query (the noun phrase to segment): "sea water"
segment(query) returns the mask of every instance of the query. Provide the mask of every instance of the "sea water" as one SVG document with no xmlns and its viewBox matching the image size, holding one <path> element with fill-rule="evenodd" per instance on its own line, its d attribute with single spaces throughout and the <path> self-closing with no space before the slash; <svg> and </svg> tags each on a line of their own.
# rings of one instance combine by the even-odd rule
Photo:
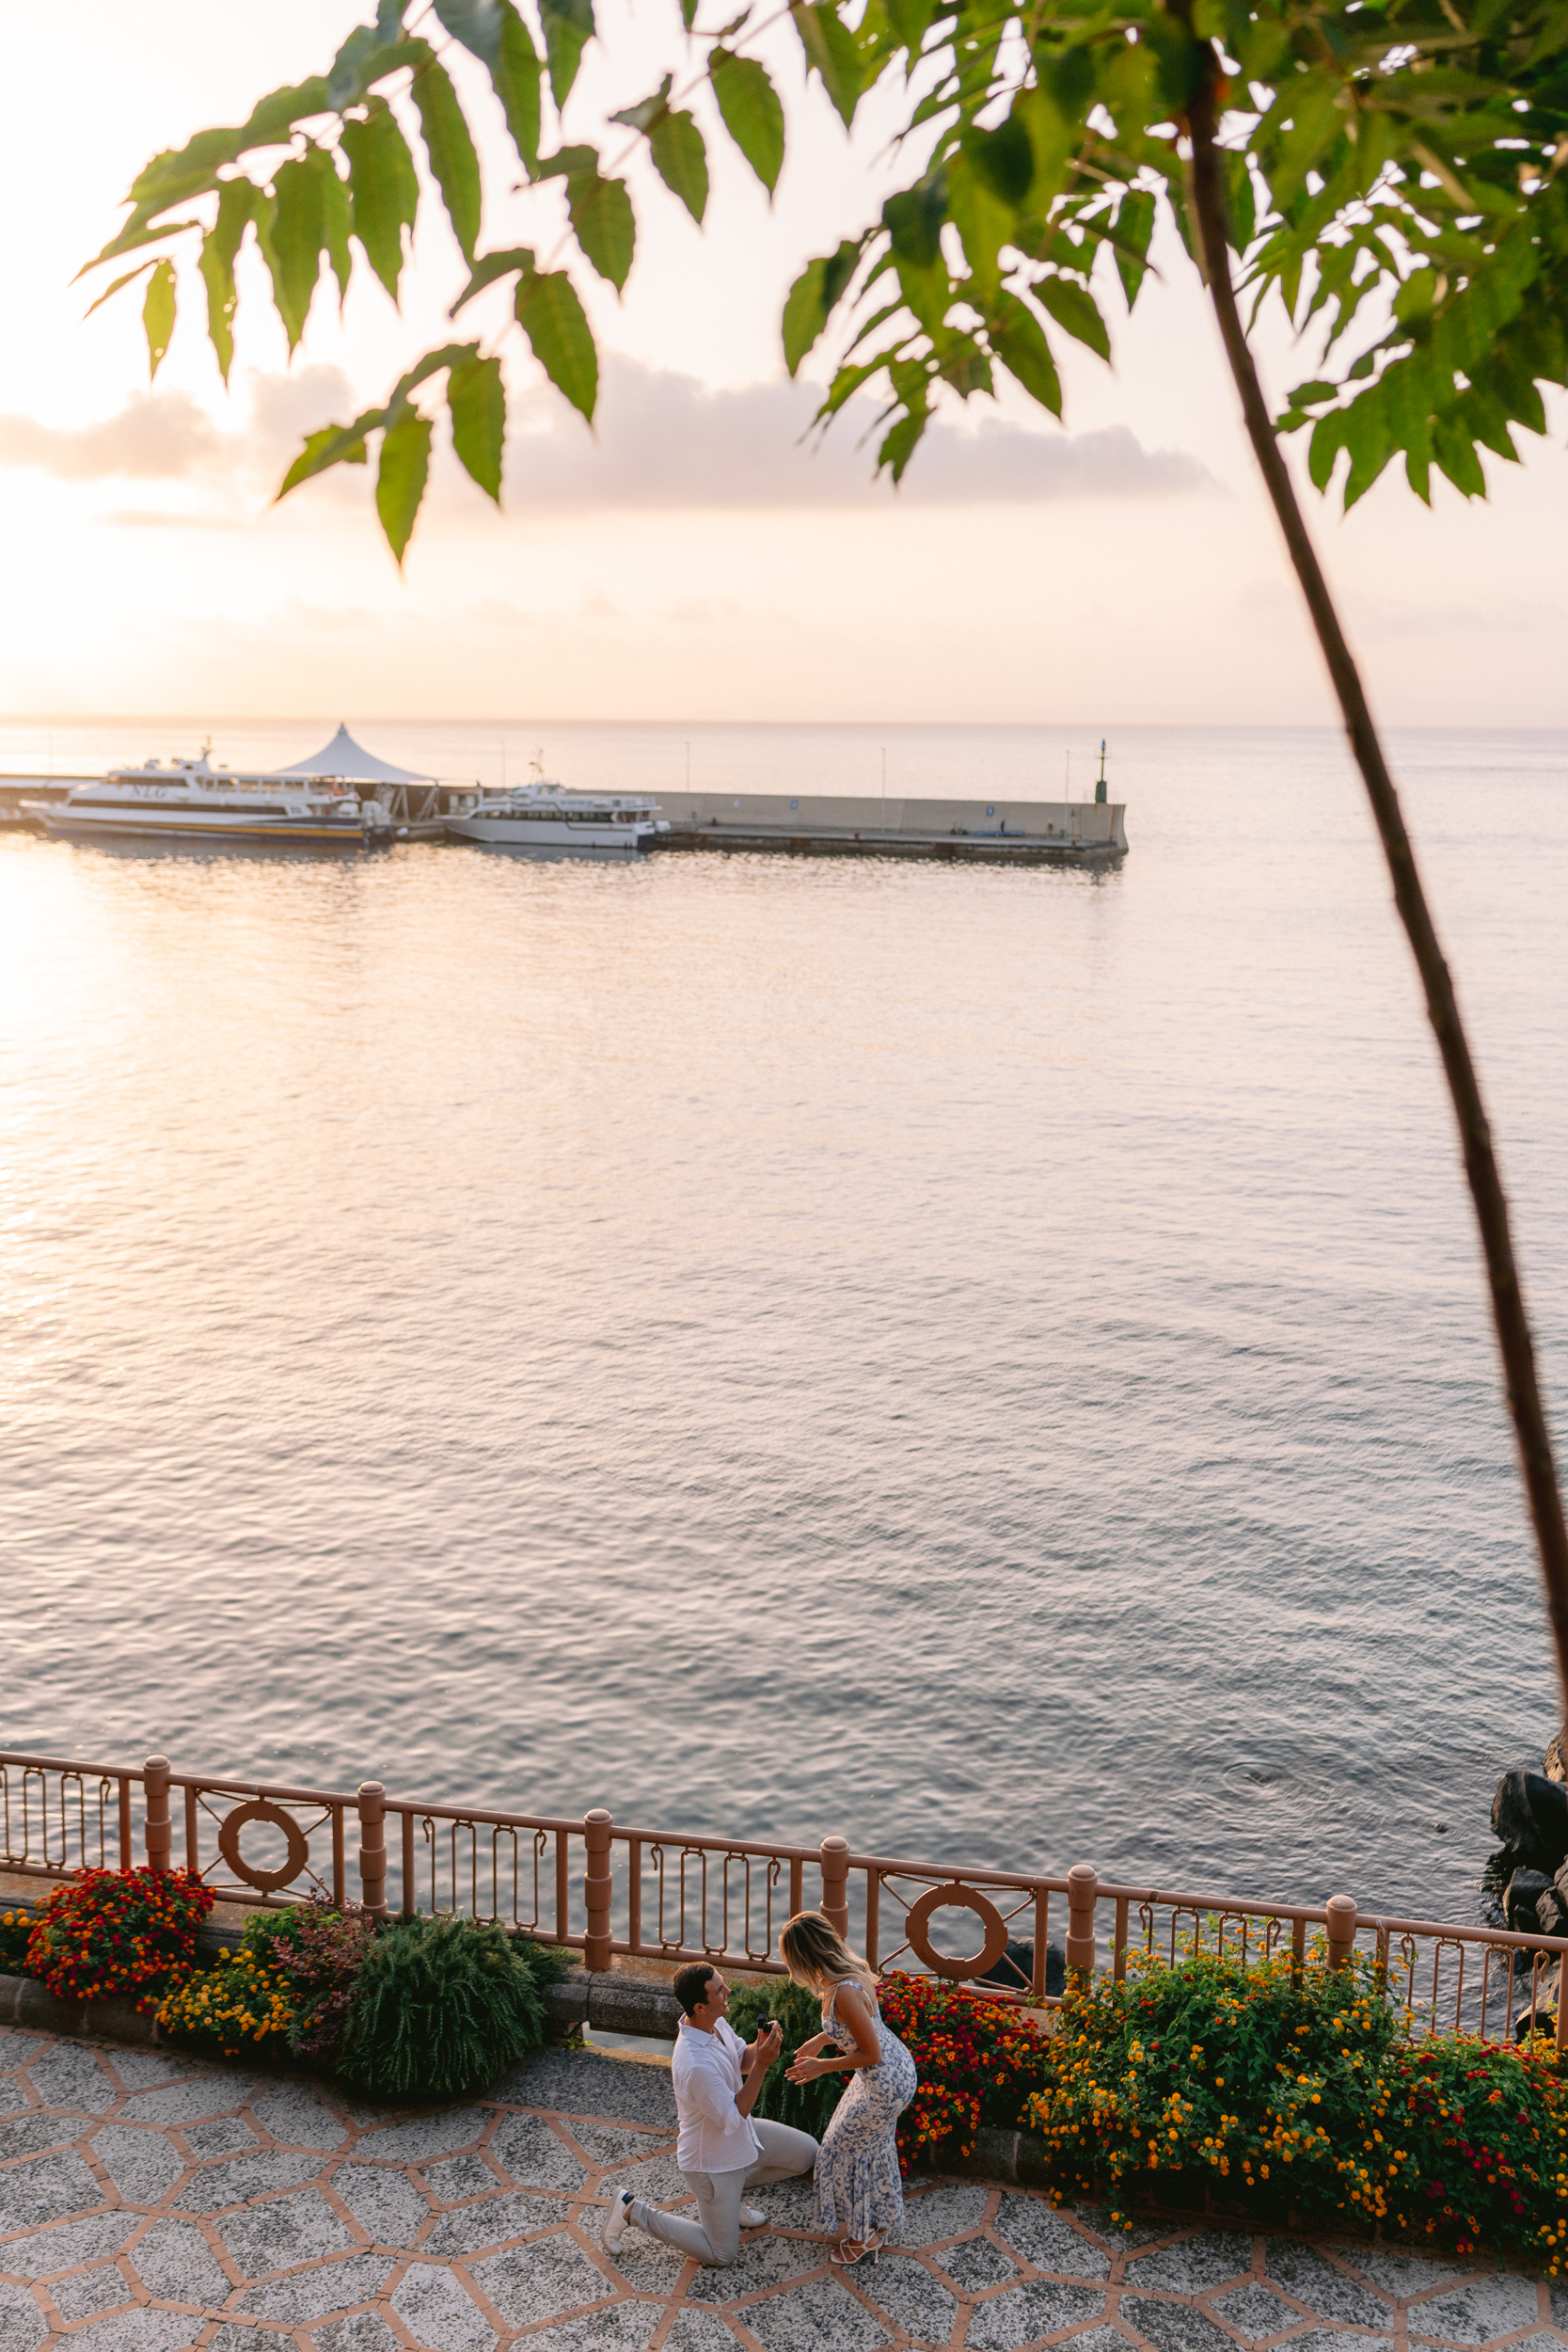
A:
<svg viewBox="0 0 1568 2352">
<path fill-rule="evenodd" d="M 1333 734 L 1138 730 L 1111 743 L 1132 851 L 1111 873 L 712 853 L 554 862 L 438 844 L 339 856 L 0 840 L 7 1747 L 339 1787 L 375 1775 L 396 1793 L 813 1842 L 832 1831 L 881 1854 L 1063 1871 L 1081 1859 L 1138 1883 L 1472 1915 L 1497 1770 L 1540 1749 L 1559 1719 L 1554 1670 L 1439 1065 L 1353 774 Z M 1568 739 L 1407 733 L 1393 751 L 1489 1091 L 1550 1395 L 1568 1381 Z M 384 756 L 449 776 L 521 782 L 534 749 L 568 785 L 877 792 L 886 749 L 890 795 L 1082 793 L 1099 756 L 1089 730 L 538 726 L 359 726 Z M 195 752 L 203 722 L 8 729 L 0 768 Z M 214 757 L 269 763 L 306 755 L 336 723 L 214 726 Z"/>
</svg>

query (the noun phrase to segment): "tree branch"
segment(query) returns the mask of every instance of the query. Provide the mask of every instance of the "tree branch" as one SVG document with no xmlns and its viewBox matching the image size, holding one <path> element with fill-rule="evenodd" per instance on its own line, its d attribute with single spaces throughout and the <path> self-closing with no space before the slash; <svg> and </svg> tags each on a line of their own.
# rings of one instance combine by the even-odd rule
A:
<svg viewBox="0 0 1568 2352">
<path fill-rule="evenodd" d="M 1216 145 L 1218 61 L 1205 74 L 1189 110 L 1192 153 L 1191 196 L 1201 239 L 1205 272 L 1246 428 L 1324 658 L 1386 858 L 1397 908 L 1414 954 L 1450 1093 L 1490 1285 L 1495 1325 L 1540 1564 L 1568 1716 L 1568 1533 L 1537 1375 L 1533 1343 L 1512 1240 L 1508 1205 L 1469 1045 L 1401 810 L 1360 678 L 1309 536 L 1267 409 L 1233 291 L 1222 161 Z"/>
</svg>

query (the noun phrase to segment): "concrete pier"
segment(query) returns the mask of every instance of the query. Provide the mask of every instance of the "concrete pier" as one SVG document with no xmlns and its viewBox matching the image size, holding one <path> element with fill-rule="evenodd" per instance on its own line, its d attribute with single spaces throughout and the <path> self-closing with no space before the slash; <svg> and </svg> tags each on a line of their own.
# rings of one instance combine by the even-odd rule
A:
<svg viewBox="0 0 1568 2352">
<path fill-rule="evenodd" d="M 672 829 L 657 846 L 673 850 L 767 850 L 800 855 L 871 856 L 1096 868 L 1117 864 L 1126 854 L 1125 803 L 1060 802 L 684 792 L 662 800 L 661 812 Z"/>
</svg>

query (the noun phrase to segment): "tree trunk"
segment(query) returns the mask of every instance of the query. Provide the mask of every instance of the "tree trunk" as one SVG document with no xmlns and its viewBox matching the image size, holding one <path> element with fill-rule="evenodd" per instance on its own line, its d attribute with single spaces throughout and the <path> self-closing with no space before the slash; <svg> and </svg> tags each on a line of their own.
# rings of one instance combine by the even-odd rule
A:
<svg viewBox="0 0 1568 2352">
<path fill-rule="evenodd" d="M 1512 1242 L 1509 1212 L 1475 1066 L 1395 790 L 1358 674 L 1308 534 L 1264 401 L 1233 290 L 1222 159 L 1217 145 L 1217 66 L 1205 76 L 1190 108 L 1193 207 L 1201 242 L 1203 265 L 1248 434 L 1314 626 L 1387 860 L 1395 902 L 1412 948 L 1450 1092 L 1490 1284 L 1495 1324 L 1568 1713 L 1568 1533 L 1538 1383 L 1531 1334 Z"/>
</svg>

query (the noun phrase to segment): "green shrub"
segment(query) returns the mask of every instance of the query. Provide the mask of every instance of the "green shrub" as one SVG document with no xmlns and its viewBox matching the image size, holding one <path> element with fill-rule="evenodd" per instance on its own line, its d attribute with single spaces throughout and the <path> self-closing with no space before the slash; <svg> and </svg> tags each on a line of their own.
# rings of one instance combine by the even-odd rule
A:
<svg viewBox="0 0 1568 2352">
<path fill-rule="evenodd" d="M 552 1964 L 541 1947 L 524 1950 L 498 1925 L 479 1926 L 464 1917 L 419 1915 L 383 1928 L 359 1968 L 342 2038 L 339 2067 L 344 2076 L 373 2096 L 424 2101 L 486 2087 L 542 2041 L 546 2020 L 532 1953 L 539 1951 L 541 1973 Z"/>
<path fill-rule="evenodd" d="M 752 2110 L 754 2114 L 822 2137 L 848 2078 L 841 2072 L 799 2086 L 786 2080 L 785 2070 L 800 2044 L 821 2031 L 820 2001 L 785 1977 L 759 1985 L 739 1984 L 732 1991 L 729 2012 L 732 2026 L 747 2042 L 753 2039 L 760 2023 L 776 2018 L 783 2029 L 784 2048 Z"/>
<path fill-rule="evenodd" d="M 1029 2100 L 1029 2122 L 1046 2141 L 1052 2185 L 1062 2195 L 1110 2189 L 1113 2205 L 1173 2174 L 1219 2192 L 1227 2202 L 1265 2220 L 1293 2211 L 1308 2223 L 1344 2222 L 1422 2237 L 1460 2252 L 1525 2253 L 1557 2276 L 1568 2262 L 1568 2076 L 1552 2046 L 1482 2043 L 1469 2035 L 1430 2036 L 1394 2003 L 1372 1961 L 1358 1955 L 1341 1971 L 1279 1957 L 1253 1966 L 1191 1953 L 1174 1964 L 1134 1962 L 1124 1986 L 1101 1978 L 1071 1987 L 1046 2052 L 1046 2083 Z"/>
</svg>

